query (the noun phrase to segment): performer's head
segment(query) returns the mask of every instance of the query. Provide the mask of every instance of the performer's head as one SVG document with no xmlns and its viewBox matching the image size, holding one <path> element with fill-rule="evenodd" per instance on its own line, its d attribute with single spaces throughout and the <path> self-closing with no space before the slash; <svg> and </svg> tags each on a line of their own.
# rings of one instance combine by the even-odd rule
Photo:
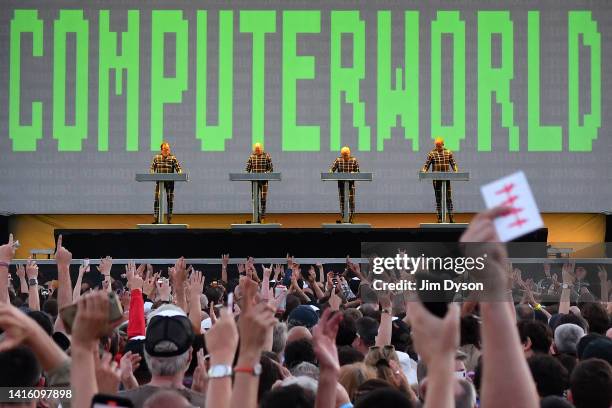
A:
<svg viewBox="0 0 612 408">
<path fill-rule="evenodd" d="M 349 147 L 347 146 L 343 146 L 345 147 L 342 147 L 340 152 L 342 157 L 346 159 L 347 159 L 351 156 L 351 152 Z"/>
<path fill-rule="evenodd" d="M 164 141 L 160 146 L 162 156 L 167 157 L 171 152 L 169 143 Z"/>
<path fill-rule="evenodd" d="M 440 137 L 437 137 L 435 140 L 435 146 L 437 150 L 442 150 L 444 147 L 444 139 Z"/>
<path fill-rule="evenodd" d="M 257 155 L 261 155 L 263 152 L 263 147 L 261 143 L 258 142 L 254 144 L 253 148 L 253 152 Z"/>
</svg>

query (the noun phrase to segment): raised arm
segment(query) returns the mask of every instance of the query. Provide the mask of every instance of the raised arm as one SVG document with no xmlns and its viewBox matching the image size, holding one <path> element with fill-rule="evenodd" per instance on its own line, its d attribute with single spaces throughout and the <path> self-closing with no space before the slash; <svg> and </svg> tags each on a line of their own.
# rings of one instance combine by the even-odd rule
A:
<svg viewBox="0 0 612 408">
<path fill-rule="evenodd" d="M 257 408 L 257 395 L 259 383 L 259 376 L 253 375 L 253 367 L 260 362 L 262 352 L 268 330 L 275 325 L 277 321 L 274 316 L 275 309 L 267 303 L 259 303 L 255 305 L 257 289 L 257 284 L 249 278 L 241 278 L 240 290 L 243 295 L 243 299 L 240 317 L 238 324 L 240 339 L 240 348 L 238 361 L 234 370 L 235 379 L 231 397 L 231 408 Z"/>
<path fill-rule="evenodd" d="M 57 299 L 58 303 L 58 311 L 72 303 L 72 290 L 71 279 L 69 271 L 70 264 L 72 260 L 72 253 L 62 246 L 62 235 L 59 235 L 56 245 L 56 252 L 55 256 L 58 272 L 58 295 Z"/>
<path fill-rule="evenodd" d="M 252 170 L 252 156 L 250 155 L 248 159 L 246 164 L 245 171 L 250 173 Z"/>
<path fill-rule="evenodd" d="M 223 308 L 220 314 L 220 318 L 205 335 L 206 345 L 207 350 L 210 356 L 210 364 L 211 368 L 219 367 L 231 368 L 234 360 L 236 351 L 238 344 L 238 332 L 232 312 L 227 308 Z M 206 393 L 206 407 L 229 408 L 232 396 L 232 380 L 231 371 L 227 369 L 228 375 L 218 378 L 209 378 Z"/>
<path fill-rule="evenodd" d="M 109 332 L 108 318 L 109 314 L 109 301 L 107 293 L 103 291 L 97 291 L 90 294 L 85 295 L 79 299 L 77 311 L 73 327 L 71 348 L 72 358 L 70 382 L 73 393 L 72 406 L 77 407 L 87 407 L 91 405 L 92 398 L 98 391 L 98 386 L 96 379 L 94 353 L 98 353 L 97 346 L 99 338 Z"/>
<path fill-rule="evenodd" d="M 31 318 L 10 304 L 4 303 L 0 303 L 0 326 L 4 331 L 4 337 L 0 344 L 0 352 L 11 349 L 21 344 L 25 344 L 33 351 L 45 372 L 49 372 L 57 368 L 65 362 L 68 358 L 64 352 L 42 328 L 42 327 Z"/>
<path fill-rule="evenodd" d="M 73 292 L 73 302 L 75 302 L 80 298 L 81 294 L 81 289 L 83 275 L 91 270 L 90 269 L 89 263 L 87 266 L 83 265 L 79 266 L 79 271 Z"/>
<path fill-rule="evenodd" d="M 454 370 L 456 349 L 459 345 L 459 307 L 452 303 L 443 320 L 432 314 L 422 305 L 418 299 L 411 299 L 406 305 L 411 327 L 415 350 L 425 363 L 427 367 L 427 390 L 424 408 L 455 408 L 454 393 Z"/>
<path fill-rule="evenodd" d="M 13 239 L 13 235 L 10 233 L 8 243 L 4 245 L 0 246 L 0 303 L 8 303 L 9 301 L 8 284 L 9 286 L 9 266 L 14 257 L 16 248 L 15 243 Z"/>
<path fill-rule="evenodd" d="M 29 283 L 30 281 L 29 289 L 28 304 L 30 309 L 36 311 L 40 311 L 40 301 L 38 287 L 38 267 L 35 261 L 30 258 L 27 262 L 26 267 L 26 273 Z"/>
<path fill-rule="evenodd" d="M 313 345 L 315 354 L 319 363 L 320 371 L 316 399 L 315 404 L 315 408 L 334 408 L 336 405 L 336 385 L 338 382 L 340 367 L 336 345 L 336 338 L 340 322 L 343 316 L 341 313 L 333 312 L 327 308 L 323 313 L 318 323 L 313 330 Z"/>
<path fill-rule="evenodd" d="M 517 328 L 511 310 L 512 304 L 501 300 L 509 285 L 506 269 L 507 257 L 505 245 L 500 243 L 493 223 L 497 217 L 507 214 L 509 209 L 498 207 L 479 214 L 474 218 L 461 238 L 461 242 L 476 242 L 487 243 L 487 262 L 483 272 L 490 284 L 488 296 L 495 297 L 497 301 L 482 302 L 480 306 L 482 321 L 483 378 L 482 382 L 481 401 L 483 407 L 510 407 L 539 408 L 539 398 L 523 352 Z"/>
<path fill-rule="evenodd" d="M 191 274 L 188 281 L 189 295 L 189 311 L 188 315 L 193 327 L 195 333 L 199 334 L 201 330 L 202 313 L 200 299 L 203 292 L 204 279 L 203 274 L 201 271 L 194 270 Z"/>
<path fill-rule="evenodd" d="M 389 293 L 383 293 L 379 295 L 379 301 L 381 309 L 380 325 L 379 326 L 378 333 L 375 340 L 376 342 L 376 346 L 383 346 L 391 344 L 392 332 L 392 306 L 391 299 Z"/>
<path fill-rule="evenodd" d="M 562 276 L 563 282 L 560 300 L 558 311 L 561 314 L 568 314 L 570 309 L 571 292 L 573 288 L 575 280 L 574 269 L 574 264 L 563 264 L 562 269 Z"/>
<path fill-rule="evenodd" d="M 266 153 L 267 157 L 267 172 L 273 172 L 273 163 L 270 155 Z"/>
<path fill-rule="evenodd" d="M 221 278 L 222 282 L 227 283 L 228 281 L 228 272 L 227 272 L 229 261 L 229 254 L 222 254 L 222 257 L 221 262 L 222 260 Z"/>
</svg>

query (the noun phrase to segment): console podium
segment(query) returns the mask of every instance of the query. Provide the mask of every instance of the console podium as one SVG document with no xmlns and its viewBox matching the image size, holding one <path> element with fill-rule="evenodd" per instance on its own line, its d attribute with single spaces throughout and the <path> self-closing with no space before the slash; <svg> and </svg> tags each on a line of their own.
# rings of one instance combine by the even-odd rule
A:
<svg viewBox="0 0 612 408">
<path fill-rule="evenodd" d="M 469 172 L 445 172 L 433 171 L 429 172 L 419 171 L 418 175 L 420 181 L 426 180 L 437 181 L 442 181 L 446 180 L 451 181 L 469 181 Z M 468 224 L 466 223 L 447 223 L 447 202 L 446 198 L 447 196 L 446 183 L 441 183 L 441 207 L 442 223 L 421 223 L 419 226 L 429 228 L 466 228 Z"/>
<path fill-rule="evenodd" d="M 159 208 L 158 218 L 157 220 L 158 224 L 138 224 L 138 228 L 147 229 L 173 229 L 188 228 L 188 224 L 168 224 L 163 221 L 166 213 L 166 208 L 167 192 L 165 187 L 165 183 L 161 183 L 160 187 Z M 137 173 L 135 179 L 138 182 L 166 182 L 170 181 L 175 182 L 188 182 L 188 173 Z"/>
<path fill-rule="evenodd" d="M 260 200 L 262 191 L 258 182 L 265 181 L 281 181 L 281 172 L 255 173 L 244 173 L 229 173 L 229 181 L 246 181 L 251 182 L 252 194 L 252 219 L 250 223 L 238 224 L 231 224 L 231 228 L 236 229 L 255 229 L 280 228 L 282 224 L 276 223 L 260 223 L 261 215 Z"/>
<path fill-rule="evenodd" d="M 344 210 L 342 214 L 342 223 L 324 223 L 321 225 L 325 228 L 371 228 L 371 225 L 366 223 L 349 223 L 349 182 L 354 181 L 364 181 L 371 182 L 373 178 L 373 173 L 367 173 L 357 172 L 353 173 L 343 172 L 326 172 L 321 174 L 321 181 L 329 181 L 344 182 Z"/>
</svg>

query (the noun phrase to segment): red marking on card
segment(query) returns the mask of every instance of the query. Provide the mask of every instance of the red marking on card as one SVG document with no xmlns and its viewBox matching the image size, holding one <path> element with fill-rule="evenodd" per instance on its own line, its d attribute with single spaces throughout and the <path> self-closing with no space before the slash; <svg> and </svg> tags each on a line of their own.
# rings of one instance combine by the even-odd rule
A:
<svg viewBox="0 0 612 408">
<path fill-rule="evenodd" d="M 519 197 L 514 195 L 512 195 L 503 202 L 502 201 L 501 206 L 507 206 L 512 207 L 514 203 Z"/>
<path fill-rule="evenodd" d="M 518 218 L 517 220 L 510 224 L 509 225 L 510 228 L 516 227 L 520 227 L 528 221 L 529 220 L 525 219 Z"/>
<path fill-rule="evenodd" d="M 497 194 L 504 194 L 504 193 L 508 194 L 512 191 L 515 186 L 514 183 L 510 183 L 510 184 L 505 185 L 502 189 L 494 193 Z"/>
</svg>

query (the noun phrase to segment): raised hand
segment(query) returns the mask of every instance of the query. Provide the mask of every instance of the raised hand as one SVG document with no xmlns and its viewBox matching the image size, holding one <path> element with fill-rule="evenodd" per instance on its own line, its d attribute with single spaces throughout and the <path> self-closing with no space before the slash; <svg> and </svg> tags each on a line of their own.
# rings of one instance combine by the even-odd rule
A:
<svg viewBox="0 0 612 408">
<path fill-rule="evenodd" d="M 38 277 L 39 270 L 38 265 L 37 265 L 35 260 L 34 260 L 30 257 L 27 262 L 25 269 L 26 273 L 28 279 L 37 279 Z"/>
<path fill-rule="evenodd" d="M 21 265 L 16 265 L 16 273 L 20 280 L 21 279 L 25 279 L 25 268 L 23 264 L 19 264 Z"/>
<path fill-rule="evenodd" d="M 156 282 L 159 277 L 159 274 L 155 274 L 147 277 L 143 283 L 142 290 L 143 294 L 145 294 L 148 298 L 152 298 L 152 296 L 155 292 L 156 286 Z"/>
<path fill-rule="evenodd" d="M 204 356 L 203 349 L 201 349 L 196 353 L 197 361 L 197 365 L 194 371 L 193 376 L 193 380 L 191 390 L 202 393 L 206 393 L 208 384 L 208 379 L 206 363 Z"/>
<path fill-rule="evenodd" d="M 313 345 L 315 354 L 319 363 L 320 369 L 338 373 L 340 368 L 336 344 L 336 337 L 338 330 L 340 321 L 342 320 L 343 315 L 339 313 L 333 313 L 331 309 L 326 309 L 313 330 Z"/>
<path fill-rule="evenodd" d="M 55 260 L 58 266 L 68 266 L 72 260 L 72 253 L 62 246 L 62 235 L 60 234 L 57 241 L 56 246 Z M 0 249 L 0 261 L 1 259 L 1 247 Z"/>
<path fill-rule="evenodd" d="M 206 347 L 211 359 L 211 364 L 215 365 L 219 364 L 228 365 L 232 365 L 238 344 L 238 332 L 234 318 L 231 311 L 226 308 L 222 308 L 220 312 L 220 316 L 210 330 L 207 331 L 205 335 Z"/>
<path fill-rule="evenodd" d="M 94 350 L 95 361 L 95 371 L 98 388 L 98 393 L 109 394 L 115 394 L 118 390 L 121 377 L 121 372 L 116 362 L 112 360 L 112 355 L 105 351 L 100 359 L 98 350 Z"/>
<path fill-rule="evenodd" d="M 79 275 L 81 275 L 81 276 L 90 271 L 90 266 L 88 261 L 90 260 L 86 259 L 85 260 L 86 266 L 85 264 L 81 264 L 79 267 Z"/>
<path fill-rule="evenodd" d="M 246 274 L 245 273 L 245 264 L 241 263 L 240 262 L 237 266 L 239 274 L 242 275 Z"/>
<path fill-rule="evenodd" d="M 607 282 L 607 271 L 603 265 L 598 265 L 597 267 L 598 271 L 597 275 L 601 283 L 602 282 Z"/>
<path fill-rule="evenodd" d="M 129 351 L 123 355 L 120 360 L 119 371 L 120 369 L 120 377 L 121 381 L 126 389 L 132 389 L 138 387 L 138 383 L 133 373 L 139 367 L 142 357 L 138 354 L 134 354 L 130 351 Z"/>
<path fill-rule="evenodd" d="M 82 296 L 77 303 L 77 310 L 76 315 L 72 329 L 72 342 L 84 346 L 94 348 L 99 338 L 107 334 L 111 327 L 108 321 L 110 304 L 108 294 L 102 291 L 96 291 Z"/>
<path fill-rule="evenodd" d="M 109 256 L 105 257 L 100 260 L 100 264 L 101 265 L 97 266 L 97 269 L 100 273 L 106 277 L 106 276 L 110 276 L 110 274 L 113 262 L 112 258 Z"/>
<path fill-rule="evenodd" d="M 24 313 L 9 303 L 0 303 L 0 326 L 3 330 L 3 337 L 0 341 L 0 352 L 10 350 L 24 343 L 33 332 L 33 325 L 37 323 Z"/>
<path fill-rule="evenodd" d="M 331 310 L 334 311 L 338 311 L 340 310 L 340 306 L 342 302 L 342 299 L 337 295 L 335 291 L 331 291 L 331 293 L 328 302 Z"/>
<path fill-rule="evenodd" d="M 270 277 L 272 273 L 273 266 L 271 263 L 269 269 L 262 265 L 263 275 L 263 279 L 269 281 Z"/>
<path fill-rule="evenodd" d="M 183 288 L 184 284 L 187 279 L 187 268 L 185 259 L 181 256 L 176 262 L 173 268 L 170 269 L 169 275 L 175 288 Z"/>
<path fill-rule="evenodd" d="M 428 366 L 436 359 L 440 359 L 445 357 L 452 360 L 459 345 L 459 308 L 454 304 L 450 304 L 446 316 L 442 319 L 429 312 L 419 301 L 415 299 L 406 303 L 407 315 L 410 321 L 412 330 L 412 335 L 414 342 L 415 350 Z"/>
<path fill-rule="evenodd" d="M 158 300 L 169 302 L 170 301 L 171 289 L 170 283 L 168 279 L 167 278 L 163 278 L 160 283 L 158 280 L 156 283 L 157 292 L 158 296 Z"/>
<path fill-rule="evenodd" d="M 196 296 L 199 300 L 199 296 L 203 293 L 203 287 L 205 279 L 201 271 L 195 270 L 191 274 L 189 278 L 189 292 L 192 298 Z"/>
<path fill-rule="evenodd" d="M 12 234 L 9 234 L 9 240 L 7 244 L 0 246 L 0 262 L 9 263 L 11 262 L 15 255 L 16 250 L 17 246 L 17 241 L 14 241 Z"/>
<path fill-rule="evenodd" d="M 222 254 L 221 260 L 222 262 L 222 266 L 223 268 L 227 268 L 229 263 L 229 254 Z"/>
</svg>

